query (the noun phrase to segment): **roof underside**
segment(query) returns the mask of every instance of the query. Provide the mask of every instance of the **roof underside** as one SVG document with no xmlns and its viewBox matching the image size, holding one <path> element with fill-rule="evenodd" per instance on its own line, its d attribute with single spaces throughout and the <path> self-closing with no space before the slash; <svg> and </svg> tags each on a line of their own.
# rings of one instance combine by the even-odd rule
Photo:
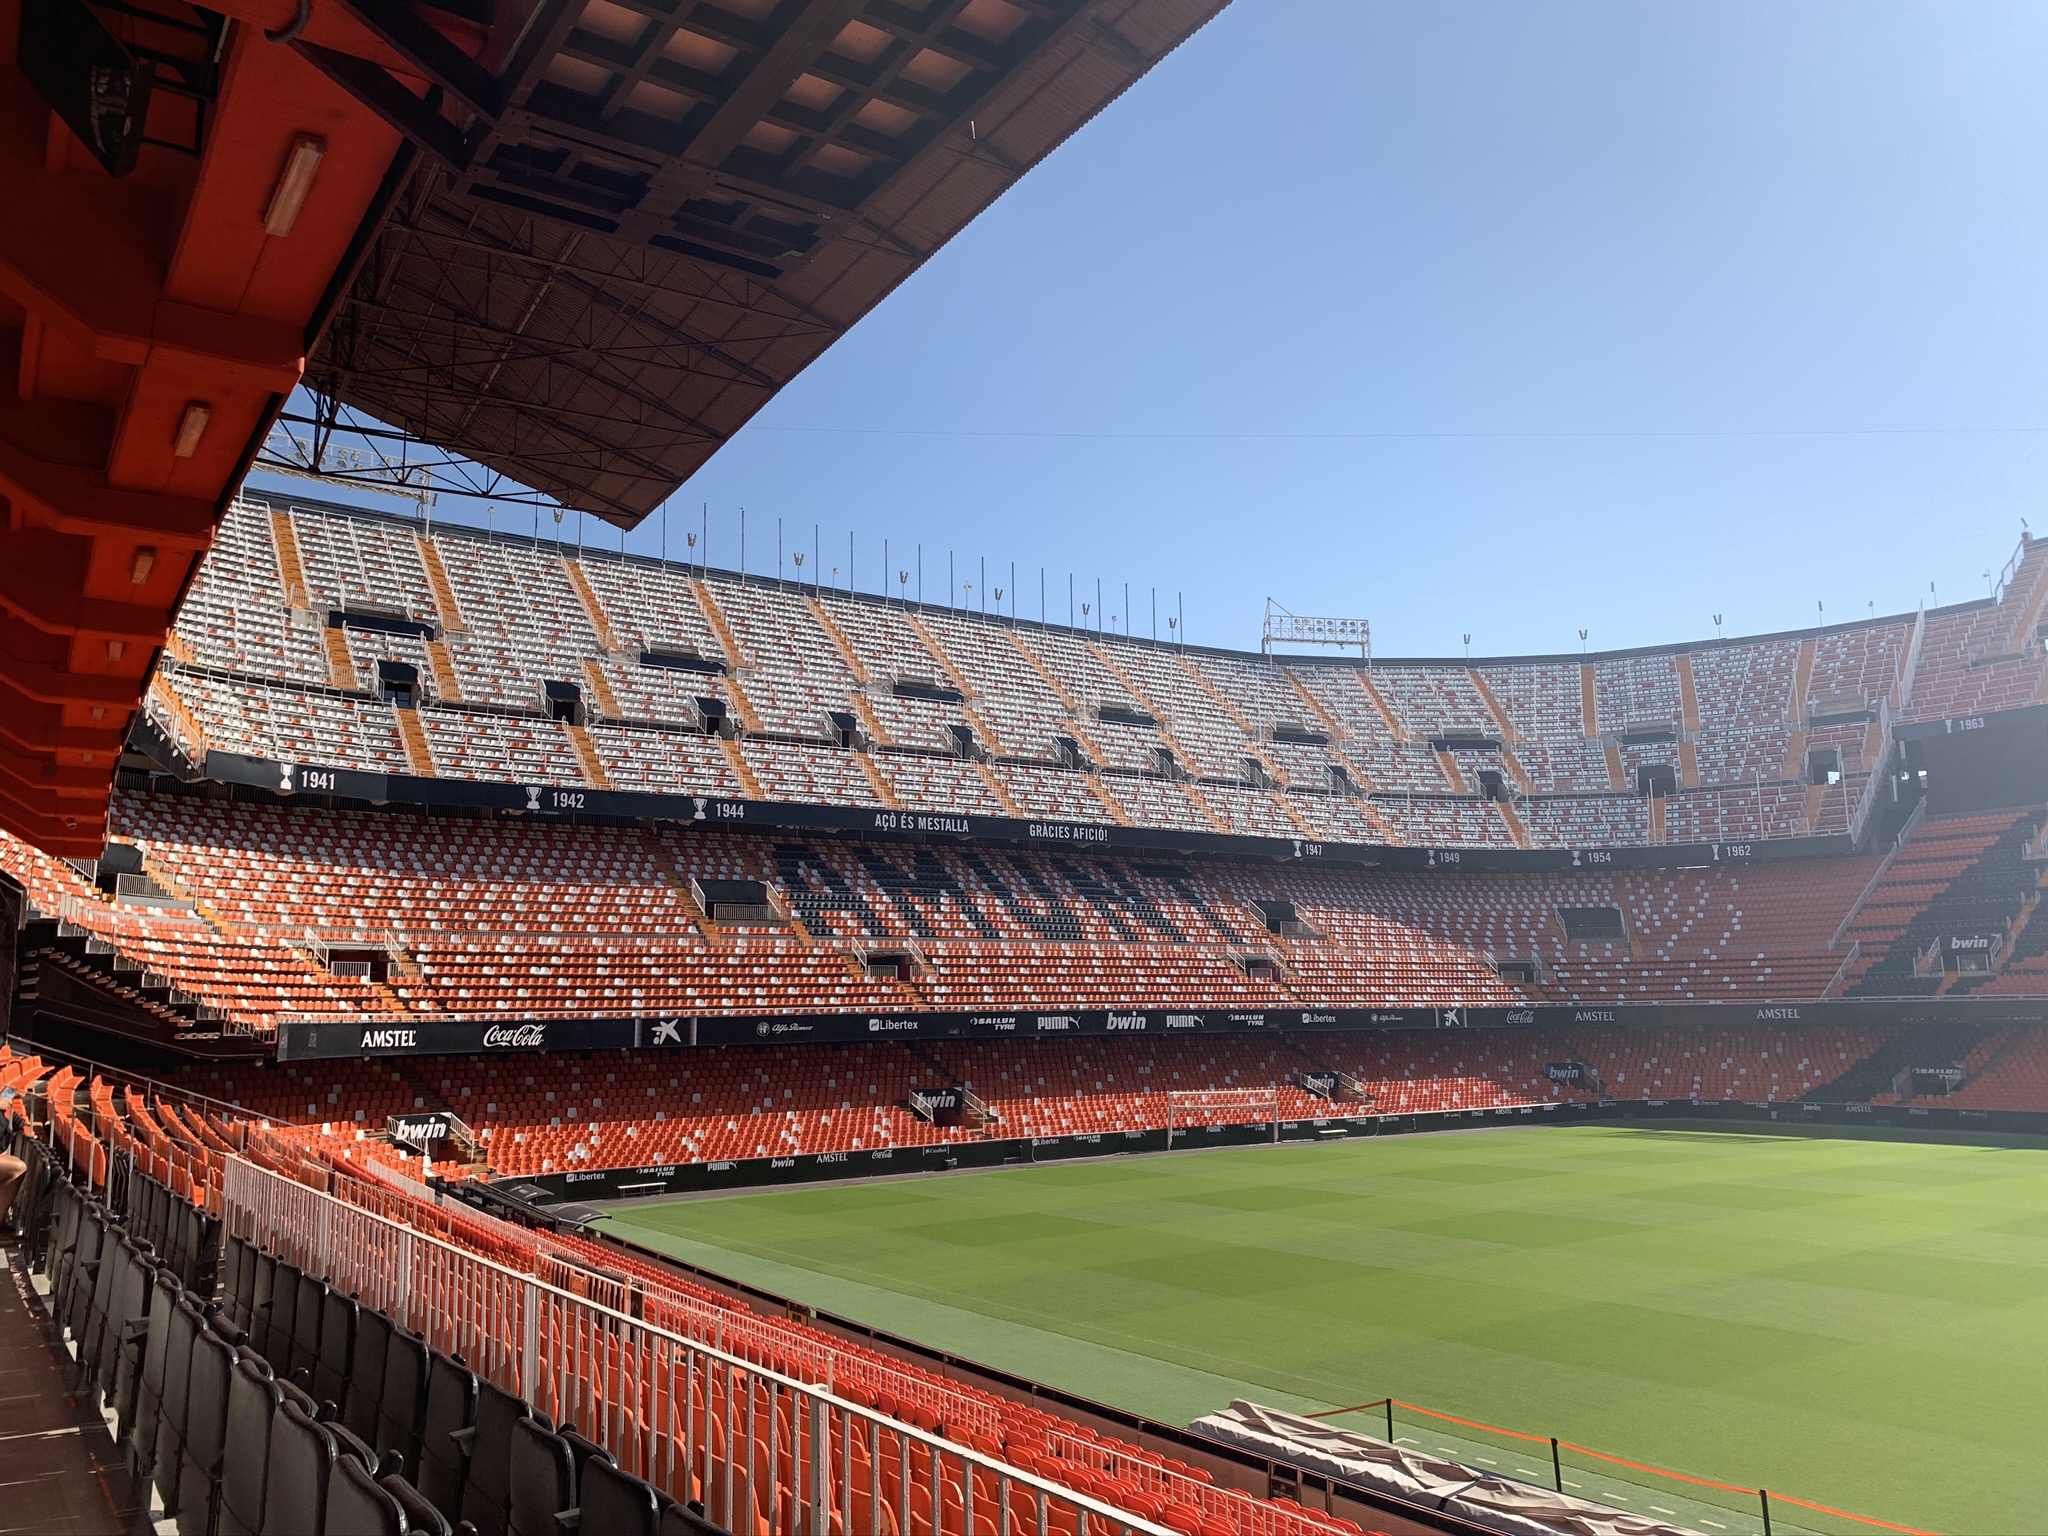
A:
<svg viewBox="0 0 2048 1536">
<path fill-rule="evenodd" d="M 591 513 L 629 527 L 655 508 L 774 394 L 1021 175 L 1220 9 L 1225 0 L 541 0 L 526 16 L 493 18 L 496 71 L 441 58 L 411 11 L 388 0 L 348 0 L 349 8 L 445 89 L 438 109 L 385 92 L 352 61 L 333 61 L 337 78 L 404 130 L 417 148 L 407 183 L 309 363 L 308 382 L 320 392 Z"/>
</svg>

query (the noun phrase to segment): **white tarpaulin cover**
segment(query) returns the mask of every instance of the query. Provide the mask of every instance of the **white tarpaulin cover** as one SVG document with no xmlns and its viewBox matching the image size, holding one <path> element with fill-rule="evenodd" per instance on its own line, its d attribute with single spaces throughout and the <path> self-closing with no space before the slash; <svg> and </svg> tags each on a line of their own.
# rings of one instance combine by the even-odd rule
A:
<svg viewBox="0 0 2048 1536">
<path fill-rule="evenodd" d="M 1507 1536 L 1698 1536 L 1688 1529 L 1529 1484 L 1489 1474 L 1319 1421 L 1235 1399 L 1229 1408 L 1194 1421 L 1190 1430 L 1266 1458 L 1394 1497 L 1425 1508 L 1441 1510 Z"/>
</svg>

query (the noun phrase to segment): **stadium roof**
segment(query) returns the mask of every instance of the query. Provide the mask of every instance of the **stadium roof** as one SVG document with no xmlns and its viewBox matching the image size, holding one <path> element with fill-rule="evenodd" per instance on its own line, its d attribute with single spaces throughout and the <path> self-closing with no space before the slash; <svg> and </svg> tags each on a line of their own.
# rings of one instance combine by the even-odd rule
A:
<svg viewBox="0 0 2048 1536">
<path fill-rule="evenodd" d="M 812 360 L 1026 171 L 1222 7 L 1223 0 L 557 0 L 500 8 L 479 67 L 395 0 L 346 0 L 351 9 L 464 108 L 456 117 L 391 92 L 357 61 L 308 55 L 410 137 L 418 162 L 309 365 L 309 382 L 322 393 L 622 526 L 638 522 Z"/>
<path fill-rule="evenodd" d="M 0 825 L 62 855 L 97 855 L 113 768 L 168 624 L 227 504 L 289 396 L 302 385 L 615 523 L 637 522 L 814 357 L 1009 185 L 1224 4 L 1221 0 L 209 0 L 0 0 L 0 348 L 13 379 L 0 404 L 0 486 L 13 558 L 0 569 Z"/>
</svg>

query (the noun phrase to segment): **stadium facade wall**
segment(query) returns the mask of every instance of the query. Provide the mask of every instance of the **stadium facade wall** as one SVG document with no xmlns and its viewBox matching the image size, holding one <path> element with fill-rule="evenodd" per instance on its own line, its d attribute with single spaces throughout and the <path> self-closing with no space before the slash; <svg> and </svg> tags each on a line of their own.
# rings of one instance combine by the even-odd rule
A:
<svg viewBox="0 0 2048 1536">
<path fill-rule="evenodd" d="M 1398 871 L 1551 872 L 1585 869 L 1680 868 L 1842 855 L 1852 850 L 1847 833 L 1737 841 L 1586 848 L 1441 847 L 1359 844 L 1047 819 L 1034 820 L 919 811 L 585 789 L 565 786 L 389 775 L 214 752 L 206 755 L 202 777 L 218 783 L 357 804 L 522 813 L 558 820 L 683 822 L 729 830 L 832 832 L 886 840 L 946 840 L 1059 850 L 1206 853 L 1246 858 L 1291 859 Z"/>
<path fill-rule="evenodd" d="M 476 1019 L 460 1021 L 291 1020 L 279 1026 L 278 1060 L 623 1051 L 670 1052 L 717 1045 L 834 1043 L 875 1040 L 1007 1039 L 1304 1032 L 1328 1036 L 1364 1030 L 1553 1029 L 1573 1027 L 1726 1027 L 1752 1023 L 1783 1030 L 1828 1026 L 1901 1027 L 1936 1023 L 1989 1030 L 2043 1022 L 2044 1004 L 2040 998 L 1962 997 L 1906 1000 L 1834 1000 L 1781 1004 L 1690 1003 L 1598 1006 L 1313 1008 L 1280 1010 L 1159 1008 L 990 1013 L 913 1012 L 887 1015 L 845 1013 L 649 1018 Z"/>
</svg>

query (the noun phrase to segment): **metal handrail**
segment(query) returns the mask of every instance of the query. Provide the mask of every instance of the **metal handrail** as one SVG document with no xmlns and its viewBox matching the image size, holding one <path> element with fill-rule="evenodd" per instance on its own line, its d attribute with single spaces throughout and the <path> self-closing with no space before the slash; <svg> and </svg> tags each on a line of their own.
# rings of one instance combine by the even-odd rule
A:
<svg viewBox="0 0 2048 1536">
<path fill-rule="evenodd" d="M 1915 807 L 1877 868 L 1848 911 L 1829 942 L 1829 949 L 1838 948 L 1854 920 L 1891 867 L 1900 852 L 1925 815 L 1927 803 L 1924 797 Z"/>
<path fill-rule="evenodd" d="M 1836 971 L 1821 991 L 1820 1000 L 1825 1001 L 1836 995 L 1837 990 L 1844 982 L 1851 968 L 1861 955 L 1861 940 L 1855 940 Z"/>
<path fill-rule="evenodd" d="M 911 1529 L 918 1472 L 931 1502 L 951 1482 L 960 1505 L 940 1508 L 938 1525 L 974 1529 L 974 1502 L 992 1490 L 1003 1526 L 1052 1536 L 1054 1510 L 1072 1512 L 1062 1523 L 1115 1536 L 1174 1536 L 1170 1529 L 839 1396 L 834 1391 L 509 1267 L 235 1157 L 228 1160 L 222 1187 L 223 1229 L 326 1278 L 444 1349 L 459 1351 L 482 1374 L 561 1421 L 575 1420 L 632 1471 L 688 1496 L 692 1485 L 702 1490 L 709 1516 L 729 1529 L 750 1529 L 754 1511 L 769 1506 L 812 1536 L 828 1536 L 835 1515 L 854 1530 L 856 1508 L 895 1504 L 899 1529 Z M 855 1476 L 854 1445 L 861 1442 L 870 1486 L 862 1489 Z M 883 1455 L 895 1457 L 893 1490 L 883 1484 Z"/>
</svg>

